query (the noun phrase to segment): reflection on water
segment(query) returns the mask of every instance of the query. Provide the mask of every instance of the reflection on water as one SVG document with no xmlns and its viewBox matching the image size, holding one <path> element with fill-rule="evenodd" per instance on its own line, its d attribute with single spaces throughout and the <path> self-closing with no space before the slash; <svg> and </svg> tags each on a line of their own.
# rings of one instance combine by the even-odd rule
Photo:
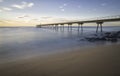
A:
<svg viewBox="0 0 120 76">
<path fill-rule="evenodd" d="M 83 39 L 82 39 L 84 35 L 88 35 L 90 32 L 95 32 L 95 28 L 86 28 L 85 27 L 84 32 L 82 32 L 76 28 L 62 28 L 62 27 L 60 28 L 28 28 L 0 28 L 0 61 L 1 61 L 0 63 L 5 61 L 15 59 L 29 57 L 40 55 L 43 55 L 51 53 L 60 52 L 64 51 L 64 49 L 68 48 L 72 48 L 78 46 L 80 47 L 92 45 L 98 44 L 96 45 L 106 44 L 106 42 L 102 42 L 92 43 L 88 42 Z M 116 28 L 112 29 L 113 30 L 120 30 L 120 29 Z M 110 31 L 110 28 L 109 29 Z M 80 40 L 81 39 L 83 40 Z"/>
</svg>

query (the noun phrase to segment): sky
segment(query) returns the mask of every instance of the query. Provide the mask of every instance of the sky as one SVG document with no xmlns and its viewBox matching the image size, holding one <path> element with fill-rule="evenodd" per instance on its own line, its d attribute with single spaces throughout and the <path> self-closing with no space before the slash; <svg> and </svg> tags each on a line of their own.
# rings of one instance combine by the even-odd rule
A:
<svg viewBox="0 0 120 76">
<path fill-rule="evenodd" d="M 81 20 L 82 19 L 86 19 L 100 17 L 109 16 L 120 15 L 120 0 L 0 0 L 0 26 L 34 26 L 38 24 L 50 23 L 57 22 L 77 21 Z"/>
</svg>

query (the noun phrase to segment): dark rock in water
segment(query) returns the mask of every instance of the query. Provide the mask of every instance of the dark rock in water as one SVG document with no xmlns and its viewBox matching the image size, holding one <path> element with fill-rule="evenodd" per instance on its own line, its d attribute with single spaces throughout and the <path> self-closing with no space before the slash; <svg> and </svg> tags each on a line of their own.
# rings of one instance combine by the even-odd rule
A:
<svg viewBox="0 0 120 76">
<path fill-rule="evenodd" d="M 117 37 L 120 38 L 120 31 L 117 32 Z"/>
<path fill-rule="evenodd" d="M 113 38 L 117 37 L 117 34 L 114 32 L 107 32 L 109 33 L 105 33 L 105 37 L 108 38 Z"/>
<path fill-rule="evenodd" d="M 104 35 L 108 36 L 112 33 L 109 32 L 105 32 L 107 33 L 104 33 Z"/>
<path fill-rule="evenodd" d="M 120 34 L 120 31 L 118 31 L 117 34 Z"/>
<path fill-rule="evenodd" d="M 116 32 L 108 32 L 100 34 L 96 35 L 98 34 L 93 34 L 93 36 L 91 37 L 86 37 L 85 39 L 91 42 L 100 41 L 106 41 L 117 42 L 118 40 L 119 37 L 120 39 L 120 31 Z"/>
<path fill-rule="evenodd" d="M 103 37 L 98 40 L 100 40 L 105 41 L 106 39 L 107 38 Z"/>
<path fill-rule="evenodd" d="M 100 41 L 105 41 L 106 40 L 105 37 L 86 37 L 86 41 L 87 40 L 91 42 Z"/>
<path fill-rule="evenodd" d="M 118 40 L 117 38 L 114 38 L 110 41 L 115 42 L 119 41 Z"/>
<path fill-rule="evenodd" d="M 119 40 L 116 38 L 106 38 L 106 42 L 107 41 L 117 42 Z"/>
<path fill-rule="evenodd" d="M 120 38 L 120 34 L 119 33 L 118 38 Z"/>
</svg>

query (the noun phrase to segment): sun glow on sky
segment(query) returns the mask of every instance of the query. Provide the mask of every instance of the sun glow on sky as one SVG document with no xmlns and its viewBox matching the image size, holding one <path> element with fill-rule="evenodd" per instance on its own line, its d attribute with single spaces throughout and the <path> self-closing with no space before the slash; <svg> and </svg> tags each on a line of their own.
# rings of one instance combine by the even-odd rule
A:
<svg viewBox="0 0 120 76">
<path fill-rule="evenodd" d="M 81 19 L 99 17 L 104 16 L 119 15 L 120 13 L 120 0 L 0 0 L 0 26 L 4 27 L 5 26 L 34 26 L 41 23 L 45 23 L 60 22 L 73 21 L 77 21 Z"/>
</svg>

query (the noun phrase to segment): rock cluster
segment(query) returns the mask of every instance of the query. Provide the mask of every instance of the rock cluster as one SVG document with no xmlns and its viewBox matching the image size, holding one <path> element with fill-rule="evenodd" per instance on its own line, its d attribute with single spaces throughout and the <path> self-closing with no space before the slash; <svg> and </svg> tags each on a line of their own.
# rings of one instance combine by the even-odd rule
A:
<svg viewBox="0 0 120 76">
<path fill-rule="evenodd" d="M 120 31 L 116 31 L 118 32 L 107 32 L 99 34 L 95 34 L 89 37 L 85 37 L 85 39 L 92 42 L 97 41 L 108 41 L 117 42 L 118 40 L 119 38 L 120 40 Z"/>
</svg>

